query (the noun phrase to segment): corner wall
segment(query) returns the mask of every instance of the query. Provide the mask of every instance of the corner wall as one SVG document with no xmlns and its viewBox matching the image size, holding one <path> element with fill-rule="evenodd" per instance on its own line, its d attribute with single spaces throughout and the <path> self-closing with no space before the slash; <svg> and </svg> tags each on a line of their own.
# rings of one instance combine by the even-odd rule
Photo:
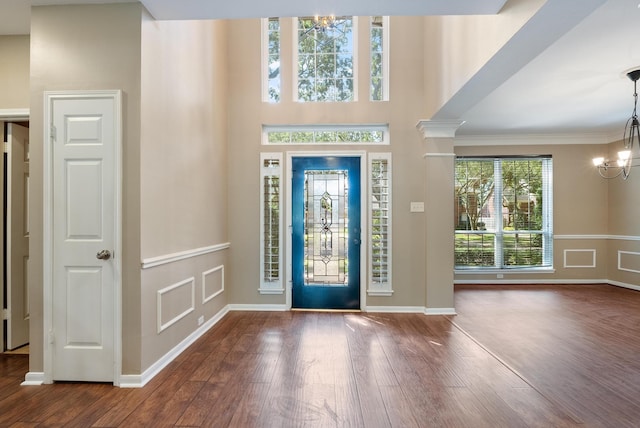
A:
<svg viewBox="0 0 640 428">
<path fill-rule="evenodd" d="M 227 211 L 228 170 L 227 165 L 227 23 L 223 21 L 155 21 L 146 14 L 142 22 L 141 147 L 141 247 L 143 267 L 141 274 L 141 322 L 142 372 L 146 370 L 177 346 L 203 323 L 209 321 L 227 305 L 229 266 L 228 262 Z"/>
<path fill-rule="evenodd" d="M 30 205 L 30 258 L 28 275 L 30 308 L 30 372 L 43 371 L 43 232 L 43 120 L 44 90 L 76 90 L 121 89 L 123 93 L 123 292 L 123 373 L 135 373 L 140 371 L 140 223 L 139 219 L 140 193 L 139 175 L 140 101 L 140 23 L 142 7 L 136 3 L 103 5 L 43 6 L 33 7 L 31 12 L 30 127 L 31 158 Z"/>
</svg>

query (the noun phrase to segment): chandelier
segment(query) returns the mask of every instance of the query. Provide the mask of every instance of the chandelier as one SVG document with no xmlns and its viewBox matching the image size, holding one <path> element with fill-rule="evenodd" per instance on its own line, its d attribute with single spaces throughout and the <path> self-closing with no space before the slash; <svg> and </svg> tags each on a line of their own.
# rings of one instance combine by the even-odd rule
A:
<svg viewBox="0 0 640 428">
<path fill-rule="evenodd" d="M 313 17 L 300 18 L 302 26 L 302 32 L 300 36 L 301 39 L 309 35 L 314 37 L 322 35 L 322 37 L 329 38 L 337 38 L 345 35 L 348 30 L 351 21 L 350 17 L 337 17 L 333 15 L 322 16 L 316 15 Z"/>
<path fill-rule="evenodd" d="M 638 99 L 637 86 L 637 82 L 640 77 L 640 68 L 627 73 L 627 75 L 634 83 L 634 107 L 631 117 L 627 120 L 624 131 L 623 144 L 624 142 L 624 150 L 618 152 L 618 159 L 613 163 L 603 157 L 597 157 L 593 159 L 593 163 L 597 168 L 600 175 L 606 179 L 615 178 L 621 175 L 624 180 L 628 178 L 633 161 L 632 150 L 635 143 L 640 149 L 640 125 L 637 114 L 637 103 Z"/>
</svg>

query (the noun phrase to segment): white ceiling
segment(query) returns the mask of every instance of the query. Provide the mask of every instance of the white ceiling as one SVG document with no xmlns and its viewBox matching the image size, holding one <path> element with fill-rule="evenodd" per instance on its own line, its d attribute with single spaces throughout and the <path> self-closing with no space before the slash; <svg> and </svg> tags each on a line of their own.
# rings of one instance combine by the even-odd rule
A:
<svg viewBox="0 0 640 428">
<path fill-rule="evenodd" d="M 466 122 L 458 131 L 458 135 L 473 135 L 565 133 L 621 134 L 633 107 L 633 84 L 623 72 L 640 67 L 640 0 L 547 0 L 541 9 L 506 46 L 502 49 L 435 115 L 435 119 L 461 119 Z M 321 0 L 233 0 L 140 0 L 156 19 L 197 19 L 311 15 L 315 14 L 360 15 L 413 15 L 494 14 L 503 7 L 505 0 Z M 25 34 L 29 32 L 29 5 L 84 3 L 107 3 L 126 2 L 132 0 L 0 0 L 0 34 Z"/>
</svg>

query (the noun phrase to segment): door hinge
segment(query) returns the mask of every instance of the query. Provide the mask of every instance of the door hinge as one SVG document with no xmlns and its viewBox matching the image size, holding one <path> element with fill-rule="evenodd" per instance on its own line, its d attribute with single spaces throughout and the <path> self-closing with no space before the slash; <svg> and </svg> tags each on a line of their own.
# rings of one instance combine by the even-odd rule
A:
<svg viewBox="0 0 640 428">
<path fill-rule="evenodd" d="M 9 309 L 5 308 L 2 311 L 2 319 L 4 320 L 8 320 L 10 317 L 10 313 Z"/>
<path fill-rule="evenodd" d="M 50 330 L 49 335 L 49 343 L 52 344 L 54 343 L 55 339 L 55 335 L 53 330 Z"/>
<path fill-rule="evenodd" d="M 57 130 L 55 126 L 53 125 L 51 125 L 50 131 L 51 139 L 53 140 L 57 140 Z"/>
<path fill-rule="evenodd" d="M 8 142 L 4 142 L 3 145 L 3 152 L 5 153 L 9 153 L 9 144 Z"/>
</svg>

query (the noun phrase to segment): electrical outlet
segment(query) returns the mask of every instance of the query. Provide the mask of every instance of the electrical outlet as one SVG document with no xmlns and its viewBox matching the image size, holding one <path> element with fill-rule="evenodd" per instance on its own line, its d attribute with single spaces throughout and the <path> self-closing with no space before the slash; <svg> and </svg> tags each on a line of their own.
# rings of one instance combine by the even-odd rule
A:
<svg viewBox="0 0 640 428">
<path fill-rule="evenodd" d="M 204 316 L 200 316 L 198 319 L 198 324 L 199 326 L 203 324 L 204 322 Z"/>
<path fill-rule="evenodd" d="M 502 273 L 498 273 L 497 276 L 498 279 L 500 279 L 504 278 L 504 275 Z"/>
</svg>

